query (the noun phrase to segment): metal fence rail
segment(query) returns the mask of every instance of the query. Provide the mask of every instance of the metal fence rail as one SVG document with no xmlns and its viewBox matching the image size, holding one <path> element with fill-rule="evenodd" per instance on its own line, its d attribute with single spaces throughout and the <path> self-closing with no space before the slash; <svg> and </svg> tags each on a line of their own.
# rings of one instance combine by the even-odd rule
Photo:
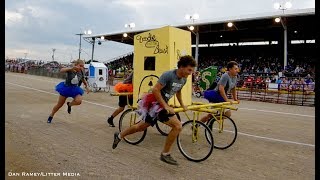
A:
<svg viewBox="0 0 320 180">
<path fill-rule="evenodd" d="M 46 76 L 48 77 L 64 79 L 66 76 L 66 74 L 64 73 L 60 73 L 60 68 L 45 68 L 38 67 L 34 68 L 31 68 L 27 70 L 27 74 L 42 76 Z"/>
<path fill-rule="evenodd" d="M 310 90 L 305 90 L 307 85 L 303 84 L 298 84 L 296 85 L 301 87 L 300 89 L 290 88 L 289 89 L 290 85 L 288 85 L 288 88 L 282 89 L 280 89 L 281 85 L 280 83 L 278 89 L 270 89 L 270 90 L 265 87 L 260 87 L 252 85 L 244 88 L 242 87 L 237 87 L 237 95 L 239 99 L 241 99 L 253 101 L 258 101 L 276 103 L 293 105 L 308 106 L 314 106 L 315 102 L 315 92 Z"/>
</svg>

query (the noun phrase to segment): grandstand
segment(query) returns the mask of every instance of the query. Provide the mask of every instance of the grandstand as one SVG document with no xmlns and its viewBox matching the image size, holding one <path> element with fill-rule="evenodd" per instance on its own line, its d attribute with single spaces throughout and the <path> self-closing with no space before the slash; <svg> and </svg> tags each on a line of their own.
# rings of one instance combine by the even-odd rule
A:
<svg viewBox="0 0 320 180">
<path fill-rule="evenodd" d="M 209 56 L 215 56 L 218 61 L 224 61 L 231 59 L 239 59 L 239 57 L 256 60 L 266 58 L 272 61 L 277 59 L 283 68 L 286 63 L 289 71 L 292 71 L 292 65 L 298 64 L 307 60 L 311 64 L 315 58 L 315 41 L 316 31 L 313 27 L 313 22 L 315 22 L 315 8 L 308 8 L 310 9 L 288 10 L 285 13 L 279 12 L 247 15 L 236 17 L 198 21 L 191 24 L 172 25 L 176 27 L 187 30 L 190 25 L 197 27 L 192 36 L 193 55 L 198 59 L 200 68 L 205 68 L 207 63 L 211 64 L 213 59 Z M 88 39 L 93 38 L 101 38 L 102 35 L 105 40 L 113 41 L 133 45 L 133 39 L 129 38 L 135 35 L 153 29 L 148 27 L 147 29 L 135 30 L 128 32 L 120 32 L 100 34 L 83 37 Z M 274 21 L 275 17 L 282 17 L 285 21 L 287 29 L 288 43 L 288 47 L 284 49 L 284 36 L 282 24 Z M 233 22 L 235 27 L 229 28 L 227 25 L 228 22 Z M 199 51 L 198 55 L 194 53 L 197 51 L 195 46 L 199 47 Z M 122 33 L 126 33 L 130 37 L 124 37 Z M 294 58 L 295 64 L 288 61 Z M 283 57 L 285 53 L 289 56 L 287 58 Z M 196 45 L 197 37 L 200 44 Z M 285 58 L 288 63 L 284 62 Z"/>
<path fill-rule="evenodd" d="M 292 104 L 305 104 L 306 92 L 315 89 L 308 89 L 309 85 L 301 84 L 296 84 L 302 82 L 309 81 L 315 82 L 315 43 L 316 31 L 314 27 L 315 17 L 315 8 L 308 9 L 288 10 L 284 12 L 278 12 L 247 15 L 243 16 L 218 19 L 204 20 L 188 24 L 171 25 L 188 31 L 191 25 L 195 27 L 192 34 L 192 53 L 198 62 L 198 67 L 200 70 L 212 65 L 218 66 L 222 74 L 226 63 L 231 60 L 238 61 L 241 70 L 240 73 L 239 90 L 243 90 L 250 93 L 257 92 L 256 87 L 243 87 L 242 85 L 247 82 L 249 75 L 254 81 L 261 78 L 261 83 L 264 83 L 264 91 L 263 96 L 268 96 L 268 88 L 276 87 L 276 91 L 279 95 L 275 102 L 287 101 L 297 89 L 293 90 L 289 88 L 293 81 L 295 86 L 299 86 L 303 97 L 301 101 Z M 99 39 L 103 36 L 105 40 L 118 42 L 133 45 L 133 36 L 135 35 L 158 27 L 126 31 L 126 32 L 105 33 L 83 37 L 88 39 L 93 38 Z M 129 54 L 115 59 L 107 64 L 112 69 L 132 69 L 133 54 Z M 309 104 L 313 105 L 314 99 L 314 93 L 308 93 L 308 98 L 311 99 Z M 285 25 L 286 32 L 283 25 L 273 20 L 280 16 Z M 280 91 L 281 83 L 287 83 L 287 87 L 284 91 Z M 268 77 L 271 81 L 267 88 L 265 81 Z M 234 25 L 231 29 L 226 24 L 231 21 Z M 284 100 L 280 100 L 281 93 L 288 98 Z M 287 81 L 282 81 L 282 77 L 288 78 Z M 126 33 L 129 37 L 124 37 L 122 33 Z M 249 99 L 252 100 L 251 94 Z M 123 67 L 124 63 L 127 66 Z M 260 97 L 255 99 L 262 99 Z M 251 86 L 255 85 L 254 82 Z"/>
</svg>

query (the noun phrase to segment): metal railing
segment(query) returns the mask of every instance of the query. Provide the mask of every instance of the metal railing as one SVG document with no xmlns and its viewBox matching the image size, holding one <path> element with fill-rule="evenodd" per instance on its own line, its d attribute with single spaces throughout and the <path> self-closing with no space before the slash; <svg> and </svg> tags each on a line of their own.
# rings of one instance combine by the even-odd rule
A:
<svg viewBox="0 0 320 180">
<path fill-rule="evenodd" d="M 238 84 L 237 89 L 237 95 L 240 100 L 258 101 L 285 104 L 307 106 L 315 106 L 315 92 L 314 88 L 309 88 L 310 85 L 304 84 L 294 84 L 282 83 L 278 84 L 278 89 L 269 89 L 266 83 L 258 83 L 260 84 L 247 82 L 244 87 L 243 84 Z M 60 68 L 45 68 L 37 67 L 35 68 L 29 68 L 27 71 L 23 70 L 19 71 L 18 68 L 12 69 L 8 69 L 12 72 L 25 73 L 33 75 L 44 76 L 55 78 L 65 79 L 66 73 L 60 73 Z M 120 81 L 124 79 L 117 79 L 113 77 L 109 77 L 108 83 L 113 86 Z M 229 93 L 228 96 L 232 96 Z"/>
<path fill-rule="evenodd" d="M 267 88 L 267 84 L 265 83 L 258 84 L 250 83 L 246 82 L 246 86 L 237 87 L 237 95 L 240 100 L 242 99 L 246 100 L 255 101 L 269 102 L 276 103 L 293 105 L 310 106 L 314 106 L 315 102 L 315 92 L 314 88 L 309 89 L 309 85 L 305 84 L 292 84 L 282 83 L 278 84 L 278 89 L 271 89 Z"/>
<path fill-rule="evenodd" d="M 27 70 L 27 74 L 42 76 L 45 76 L 55 78 L 65 79 L 66 75 L 65 73 L 60 73 L 60 68 L 56 67 L 58 68 L 49 68 L 37 67 L 33 67 L 35 68 L 31 68 Z"/>
</svg>

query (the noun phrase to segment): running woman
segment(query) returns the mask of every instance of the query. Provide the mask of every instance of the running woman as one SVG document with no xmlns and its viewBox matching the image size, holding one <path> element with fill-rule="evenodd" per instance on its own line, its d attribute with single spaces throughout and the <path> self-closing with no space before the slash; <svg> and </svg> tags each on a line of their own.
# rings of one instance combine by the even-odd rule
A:
<svg viewBox="0 0 320 180">
<path fill-rule="evenodd" d="M 84 92 L 83 89 L 82 89 L 78 86 L 79 80 L 82 80 L 85 86 L 85 88 L 88 95 L 89 91 L 87 84 L 88 85 L 84 77 L 83 71 L 84 65 L 84 61 L 79 59 L 74 62 L 73 67 L 63 68 L 59 71 L 62 73 L 66 73 L 67 75 L 66 80 L 56 85 L 55 89 L 60 95 L 57 103 L 53 108 L 51 113 L 48 118 L 47 123 L 51 123 L 52 119 L 56 112 L 63 106 L 65 102 L 68 97 L 72 97 L 74 101 L 68 102 L 67 103 L 67 111 L 70 115 L 71 113 L 71 107 L 76 105 L 80 105 L 82 101 L 82 96 Z"/>
</svg>

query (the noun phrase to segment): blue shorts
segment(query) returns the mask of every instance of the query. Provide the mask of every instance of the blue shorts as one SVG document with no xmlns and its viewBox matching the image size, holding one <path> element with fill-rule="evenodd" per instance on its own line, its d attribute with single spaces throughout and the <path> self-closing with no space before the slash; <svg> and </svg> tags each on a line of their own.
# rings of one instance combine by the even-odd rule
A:
<svg viewBox="0 0 320 180">
<path fill-rule="evenodd" d="M 216 103 L 225 102 L 225 100 L 223 98 L 217 91 L 213 90 L 206 90 L 208 91 L 204 91 L 204 98 L 208 100 L 208 101 L 212 103 Z"/>
<path fill-rule="evenodd" d="M 74 98 L 78 95 L 81 95 L 82 96 L 84 92 L 80 87 L 76 85 L 70 86 L 66 86 L 64 82 L 60 82 L 55 88 L 56 91 L 59 92 L 60 95 L 66 97 L 66 98 L 70 97 Z"/>
</svg>

